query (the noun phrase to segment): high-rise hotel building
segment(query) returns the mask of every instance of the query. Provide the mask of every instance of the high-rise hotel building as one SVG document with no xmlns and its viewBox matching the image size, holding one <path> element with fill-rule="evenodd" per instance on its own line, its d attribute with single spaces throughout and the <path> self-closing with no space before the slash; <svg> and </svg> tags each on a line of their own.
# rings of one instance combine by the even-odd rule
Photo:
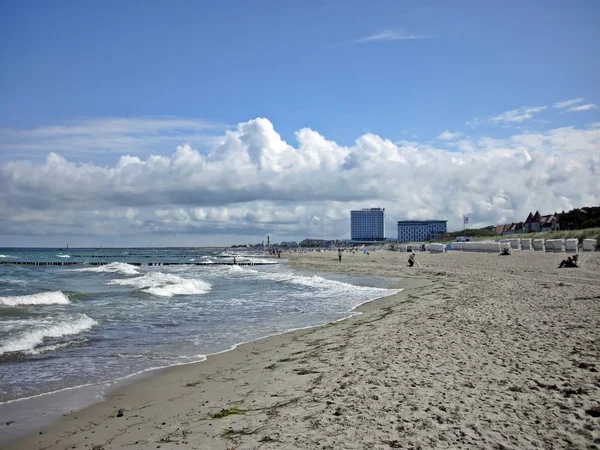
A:
<svg viewBox="0 0 600 450">
<path fill-rule="evenodd" d="M 382 241 L 385 239 L 384 230 L 384 208 L 366 208 L 364 209 L 351 211 L 351 239 L 358 241 Z"/>
</svg>

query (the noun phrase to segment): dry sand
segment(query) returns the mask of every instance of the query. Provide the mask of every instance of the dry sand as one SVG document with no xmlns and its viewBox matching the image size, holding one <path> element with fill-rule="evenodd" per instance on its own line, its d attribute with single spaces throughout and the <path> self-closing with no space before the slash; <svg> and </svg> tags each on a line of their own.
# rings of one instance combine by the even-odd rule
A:
<svg viewBox="0 0 600 450">
<path fill-rule="evenodd" d="M 247 449 L 288 449 L 488 448 L 505 449 L 557 448 L 600 449 L 600 253 L 582 254 L 580 269 L 556 269 L 564 255 L 520 252 L 504 257 L 488 254 L 416 254 L 422 268 L 406 268 L 406 253 L 377 252 L 344 256 L 340 264 L 334 252 L 290 255 L 288 265 L 303 271 L 332 272 L 404 278 L 397 285 L 406 288 L 403 293 L 361 306 L 362 314 L 342 322 L 264 339 L 209 358 L 206 362 L 164 370 L 108 395 L 106 401 L 65 417 L 41 433 L 36 429 L 29 438 L 7 445 L 7 449 L 144 449 L 148 448 Z"/>
</svg>

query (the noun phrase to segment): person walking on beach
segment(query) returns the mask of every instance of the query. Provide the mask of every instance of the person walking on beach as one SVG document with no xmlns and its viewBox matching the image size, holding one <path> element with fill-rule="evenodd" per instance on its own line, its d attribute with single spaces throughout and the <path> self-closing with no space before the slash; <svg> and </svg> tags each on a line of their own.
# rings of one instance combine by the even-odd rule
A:
<svg viewBox="0 0 600 450">
<path fill-rule="evenodd" d="M 342 252 L 341 248 L 339 249 L 338 250 L 338 259 L 340 263 L 342 259 Z"/>
</svg>

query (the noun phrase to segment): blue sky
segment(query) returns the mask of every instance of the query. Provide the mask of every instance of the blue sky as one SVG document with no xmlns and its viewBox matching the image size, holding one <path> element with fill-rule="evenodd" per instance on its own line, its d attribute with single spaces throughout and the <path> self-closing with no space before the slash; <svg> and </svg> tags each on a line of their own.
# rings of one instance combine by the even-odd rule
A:
<svg viewBox="0 0 600 450">
<path fill-rule="evenodd" d="M 229 131 L 260 116 L 267 119 L 284 141 L 299 148 L 295 133 L 307 127 L 339 146 L 352 147 L 360 136 L 373 134 L 399 145 L 434 146 L 448 152 L 470 151 L 488 139 L 510 139 L 517 135 L 537 135 L 568 127 L 584 131 L 600 122 L 598 76 L 600 69 L 600 4 L 596 1 L 454 1 L 333 1 L 327 2 L 255 1 L 127 1 L 82 2 L 65 0 L 58 2 L 32 1 L 4 1 L 0 7 L 0 129 L 0 161 L 11 176 L 9 162 L 26 160 L 38 168 L 52 150 L 73 164 L 115 165 L 121 156 L 172 155 L 177 145 L 188 143 L 203 156 L 211 153 Z M 72 126 L 85 127 L 85 139 L 62 141 L 59 137 L 73 132 Z M 599 198 L 595 190 L 580 199 L 561 203 L 570 205 Z M 252 201 L 290 201 L 257 196 Z M 480 220 L 510 219 L 500 213 Z M 342 226 L 320 232 L 342 233 Z M 371 202 L 389 201 L 374 194 Z M 595 135 L 587 148 L 596 149 Z M 64 231 L 48 229 L 50 234 Z M 547 204 L 559 206 L 559 200 Z"/>
<path fill-rule="evenodd" d="M 0 51 L 5 62 L 0 80 L 0 122 L 6 126 L 30 126 L 83 116 L 170 116 L 197 117 L 233 125 L 257 116 L 268 117 L 288 139 L 296 129 L 308 126 L 341 143 L 350 143 L 360 132 L 369 131 L 397 140 L 417 134 L 420 138 L 434 138 L 442 129 L 462 129 L 470 118 L 490 116 L 525 105 L 538 105 L 582 96 L 598 104 L 599 40 L 600 3 L 593 1 L 543 1 L 533 2 L 420 2 L 389 1 L 371 2 L 204 1 L 56 2 L 2 2 Z M 425 36 L 429 39 L 379 41 L 330 47 L 387 31 Z M 573 125 L 588 118 L 569 117 Z M 555 115 L 547 113 L 546 121 L 556 122 Z"/>
</svg>

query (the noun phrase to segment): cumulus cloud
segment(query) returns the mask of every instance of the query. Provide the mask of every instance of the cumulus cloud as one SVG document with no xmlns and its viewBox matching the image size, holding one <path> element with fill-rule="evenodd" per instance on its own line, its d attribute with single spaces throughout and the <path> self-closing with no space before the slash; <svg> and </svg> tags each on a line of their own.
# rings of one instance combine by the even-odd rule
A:
<svg viewBox="0 0 600 450">
<path fill-rule="evenodd" d="M 562 109 L 565 108 L 568 108 L 583 102 L 585 98 L 577 98 L 569 100 L 555 103 L 553 105 L 554 108 Z"/>
<path fill-rule="evenodd" d="M 598 109 L 597 105 L 596 105 L 592 103 L 588 103 L 590 104 L 586 104 L 569 108 L 567 111 L 572 112 L 586 111 L 596 109 Z"/>
<path fill-rule="evenodd" d="M 450 228 L 461 227 L 463 214 L 469 213 L 473 226 L 523 219 L 530 210 L 548 212 L 599 203 L 600 199 L 596 181 L 600 175 L 600 128 L 559 128 L 540 133 L 517 134 L 504 139 L 481 138 L 460 140 L 454 152 L 415 142 L 395 143 L 381 136 L 369 133 L 361 136 L 350 146 L 341 145 L 308 128 L 296 131 L 294 145 L 284 141 L 268 119 L 258 117 L 223 133 L 209 151 L 201 151 L 188 144 L 179 144 L 171 154 L 142 157 L 124 154 L 115 164 L 104 165 L 82 162 L 51 151 L 43 162 L 13 159 L 0 164 L 0 240 L 12 245 L 12 236 L 95 236 L 105 243 L 114 236 L 122 236 L 120 244 L 213 245 L 217 236 L 222 244 L 255 241 L 269 233 L 274 240 L 301 239 L 305 237 L 349 237 L 349 210 L 356 208 L 379 206 L 386 208 L 386 235 L 396 236 L 395 221 L 404 219 L 448 218 Z"/>
<path fill-rule="evenodd" d="M 463 133 L 459 132 L 451 132 L 448 130 L 446 130 L 440 134 L 437 138 L 437 139 L 447 141 L 451 141 L 456 139 L 462 136 Z"/>
<path fill-rule="evenodd" d="M 494 123 L 521 123 L 527 120 L 532 119 L 534 115 L 546 109 L 546 106 L 538 106 L 534 107 L 525 107 L 519 108 L 505 112 L 496 116 L 492 117 L 491 121 Z"/>
</svg>

